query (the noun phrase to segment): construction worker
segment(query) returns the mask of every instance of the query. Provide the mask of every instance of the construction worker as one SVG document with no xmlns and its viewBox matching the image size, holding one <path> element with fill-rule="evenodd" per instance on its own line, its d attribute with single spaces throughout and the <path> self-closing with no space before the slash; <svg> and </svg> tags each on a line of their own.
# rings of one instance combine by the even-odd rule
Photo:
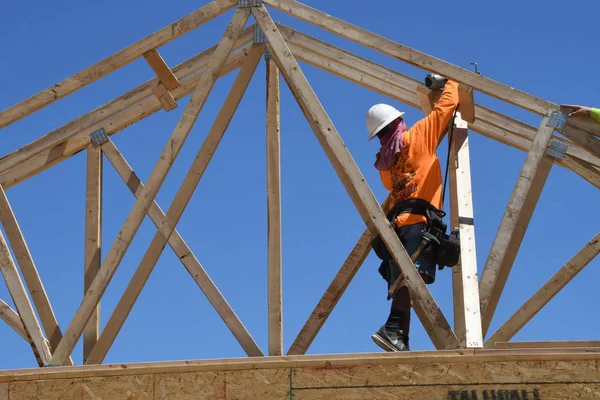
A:
<svg viewBox="0 0 600 400">
<path fill-rule="evenodd" d="M 567 108 L 572 111 L 568 115 L 569 117 L 576 118 L 591 118 L 599 122 L 600 122 L 600 108 L 594 108 L 576 105 L 562 105 L 561 107 Z"/>
<path fill-rule="evenodd" d="M 403 118 L 404 113 L 387 104 L 376 104 L 368 110 L 366 121 L 370 141 L 378 137 L 381 147 L 376 156 L 375 168 L 379 171 L 383 185 L 391 192 L 390 208 L 409 199 L 422 199 L 438 209 L 442 209 L 442 176 L 440 164 L 436 152 L 438 144 L 458 105 L 458 82 L 448 80 L 441 96 L 431 113 L 408 129 Z M 372 337 L 375 343 L 386 351 L 408 351 L 411 307 L 410 295 L 405 282 L 400 287 L 393 297 L 389 316 L 386 322 Z M 401 242 L 410 256 L 417 249 L 422 240 L 422 231 L 427 227 L 427 219 L 423 214 L 408 212 L 397 215 L 392 223 Z M 428 247 L 416 260 L 415 266 L 426 284 L 431 284 L 435 281 L 436 271 L 436 262 L 432 247 Z M 379 272 L 390 288 L 398 278 L 402 279 L 400 270 L 392 259 L 384 259 L 379 268 Z"/>
</svg>

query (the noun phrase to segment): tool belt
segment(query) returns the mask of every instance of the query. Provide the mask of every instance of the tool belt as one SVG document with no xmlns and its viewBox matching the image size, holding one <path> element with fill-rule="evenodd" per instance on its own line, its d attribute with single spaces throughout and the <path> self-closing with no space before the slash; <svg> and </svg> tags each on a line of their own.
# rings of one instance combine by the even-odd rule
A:
<svg viewBox="0 0 600 400">
<path fill-rule="evenodd" d="M 406 213 L 416 214 L 425 216 L 427 221 L 427 227 L 423 232 L 423 240 L 427 240 L 432 247 L 436 262 L 440 270 L 446 266 L 451 267 L 455 266 L 458 262 L 460 257 L 460 245 L 458 237 L 446 235 L 447 225 L 442 221 L 446 214 L 443 210 L 438 209 L 428 202 L 422 199 L 413 198 L 398 203 L 387 213 L 386 217 L 394 227 L 397 234 L 399 229 L 396 225 L 395 220 L 398 215 Z M 371 241 L 371 246 L 379 258 L 384 261 L 390 260 L 392 257 L 379 234 Z"/>
</svg>

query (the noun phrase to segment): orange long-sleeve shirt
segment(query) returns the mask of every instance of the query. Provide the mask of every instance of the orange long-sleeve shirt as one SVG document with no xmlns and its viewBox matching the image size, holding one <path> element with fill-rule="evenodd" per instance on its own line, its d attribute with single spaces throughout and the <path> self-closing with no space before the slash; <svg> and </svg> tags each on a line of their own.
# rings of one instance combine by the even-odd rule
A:
<svg viewBox="0 0 600 400">
<path fill-rule="evenodd" d="M 380 171 L 380 176 L 383 184 L 391 193 L 390 207 L 400 201 L 412 198 L 419 198 L 427 201 L 441 210 L 442 188 L 442 176 L 439 160 L 436 153 L 436 149 L 441 136 L 451 119 L 459 101 L 458 90 L 458 83 L 449 80 L 446 84 L 443 92 L 439 100 L 430 114 L 416 123 L 413 127 L 404 132 L 402 136 L 403 144 L 403 151 L 397 154 L 395 162 L 388 170 Z M 426 222 L 426 218 L 422 215 L 408 214 L 400 214 L 396 219 L 397 226 Z"/>
</svg>

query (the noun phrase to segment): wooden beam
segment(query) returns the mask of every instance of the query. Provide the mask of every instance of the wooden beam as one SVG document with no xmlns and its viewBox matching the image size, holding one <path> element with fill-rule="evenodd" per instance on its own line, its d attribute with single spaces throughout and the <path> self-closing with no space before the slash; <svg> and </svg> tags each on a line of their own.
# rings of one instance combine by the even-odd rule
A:
<svg viewBox="0 0 600 400">
<path fill-rule="evenodd" d="M 472 72 L 408 47 L 336 18 L 294 0 L 264 0 L 264 3 L 276 9 L 335 34 L 425 70 L 436 73 L 472 87 L 484 93 L 541 115 L 546 115 L 549 110 L 559 108 L 559 106 Z"/>
<path fill-rule="evenodd" d="M 267 190 L 268 212 L 268 306 L 269 356 L 282 355 L 283 341 L 282 288 L 281 217 L 281 189 L 280 166 L 280 73 L 274 60 L 270 56 L 266 58 L 267 88 L 267 108 L 266 115 L 267 137 Z"/>
<path fill-rule="evenodd" d="M 85 242 L 84 261 L 84 296 L 89 289 L 100 268 L 102 260 L 101 254 L 102 232 L 102 203 L 103 159 L 101 148 L 91 144 L 87 151 L 86 196 Z M 100 306 L 99 304 L 92 313 L 83 333 L 84 338 L 83 343 L 83 360 L 86 360 L 97 341 L 100 329 Z"/>
<path fill-rule="evenodd" d="M 1 299 L 0 300 L 0 319 L 4 320 L 12 329 L 24 339 L 29 342 L 29 338 L 22 322 L 17 312 L 13 310 L 10 306 Z"/>
<path fill-rule="evenodd" d="M 239 74 L 223 106 L 194 161 L 163 220 L 158 226 L 158 230 L 111 316 L 90 356 L 90 363 L 101 363 L 108 352 L 148 279 L 162 252 L 185 209 L 211 159 L 237 108 L 260 60 L 264 46 L 253 46 L 249 57 Z M 250 349 L 253 355 L 261 351 L 257 349 Z"/>
<path fill-rule="evenodd" d="M 464 300 L 463 274 L 460 260 L 459 263 L 452 268 L 452 278 L 454 322 L 454 330 L 461 347 L 466 348 L 466 342 L 465 304 Z M 450 228 L 454 229 L 459 226 L 459 201 L 457 177 L 458 162 L 457 157 L 457 152 L 460 147 L 455 146 L 456 137 L 453 132 L 453 138 L 452 143 L 449 143 L 450 147 L 449 157 L 450 161 L 448 165 L 449 200 L 450 210 L 449 214 L 450 218 Z"/>
<path fill-rule="evenodd" d="M 470 159 L 468 139 L 468 123 L 457 116 L 452 134 L 450 164 L 451 214 L 452 229 L 459 227 L 461 255 L 459 264 L 453 268 L 453 286 L 461 291 L 454 291 L 455 311 L 455 331 L 459 340 L 468 348 L 483 348 L 478 280 L 478 275 L 471 179 Z"/>
<path fill-rule="evenodd" d="M 577 128 L 572 122 L 572 120 L 568 120 L 566 124 L 562 130 L 563 135 L 569 139 L 578 144 L 592 154 L 600 158 L 600 139 L 585 131 Z"/>
<path fill-rule="evenodd" d="M 352 250 L 313 311 L 300 331 L 286 355 L 300 355 L 305 354 L 317 335 L 337 304 L 372 249 L 370 244 L 374 237 L 370 230 L 366 229 Z M 389 196 L 381 206 L 385 211 L 389 204 Z"/>
<path fill-rule="evenodd" d="M 480 281 L 480 294 L 482 321 L 484 337 L 487 332 L 500 297 L 524 236 L 545 182 L 550 172 L 553 163 L 546 155 L 547 150 L 554 131 L 553 127 L 546 126 L 550 118 L 547 116 L 542 119 L 537 135 L 532 144 L 518 178 L 486 262 Z"/>
<path fill-rule="evenodd" d="M 307 35 L 278 23 L 280 31 L 288 43 L 296 58 L 343 78 L 414 107 L 420 108 L 417 90 L 428 92 L 424 84 L 416 80 Z M 490 129 L 482 129 L 483 126 L 495 125 L 493 126 L 533 142 L 538 129 L 482 106 L 475 105 L 477 120 L 470 125 L 470 129 L 506 144 L 503 140 L 507 133 L 499 135 L 490 133 Z M 590 163 L 596 167 L 600 167 L 600 158 L 593 155 L 578 145 L 569 142 L 567 154 Z M 552 139 L 566 143 L 566 141 L 555 134 Z M 431 91 L 430 96 L 439 95 L 438 91 Z"/>
<path fill-rule="evenodd" d="M 150 80 L 107 103 L 95 109 L 9 154 L 0 158 L 0 174 L 6 173 L 10 169 L 36 157 L 37 155 L 48 156 L 48 149 L 59 153 L 60 147 L 67 140 L 83 133 L 88 134 L 93 130 L 98 129 L 98 125 L 104 126 L 107 131 L 106 122 L 112 117 L 122 112 L 127 112 L 132 108 L 137 107 L 146 99 L 153 96 L 153 88 L 161 82 L 157 78 Z M 189 83 L 200 78 L 196 76 L 190 76 L 207 66 L 216 49 L 216 45 L 175 67 L 173 71 L 180 81 L 186 78 L 190 78 Z M 253 29 L 249 26 L 240 36 L 234 48 L 242 47 L 252 41 Z M 177 93 L 183 93 L 186 89 L 179 88 L 172 93 L 175 98 L 180 98 Z M 234 58 L 236 56 L 230 56 L 228 61 Z"/>
<path fill-rule="evenodd" d="M 488 350 L 420 351 L 385 353 L 334 354 L 270 357 L 127 363 L 34 369 L 21 369 L 0 371 L 0 383 L 15 383 L 42 380 L 48 382 L 55 380 L 74 379 L 81 381 L 115 377 L 122 381 L 119 385 L 122 394 L 124 378 L 129 376 L 138 379 L 136 386 L 147 390 L 145 385 L 139 385 L 139 380 L 143 375 L 182 373 L 188 379 L 176 380 L 175 386 L 184 382 L 196 382 L 202 385 L 215 380 L 215 372 L 220 371 L 228 374 L 243 370 L 246 380 L 239 386 L 244 389 L 250 384 L 258 380 L 268 387 L 271 383 L 268 376 L 290 377 L 290 368 L 302 368 L 291 375 L 294 379 L 311 370 L 323 375 L 326 369 L 333 371 L 360 366 L 375 372 L 376 377 L 383 367 L 393 367 L 394 371 L 389 378 L 392 384 L 398 385 L 403 383 L 418 384 L 419 389 L 434 382 L 443 384 L 447 392 L 448 386 L 446 379 L 453 379 L 460 386 L 474 381 L 473 376 L 474 371 L 484 370 L 486 379 L 492 386 L 502 382 L 523 382 L 523 371 L 534 371 L 532 377 L 548 379 L 550 372 L 556 372 L 553 379 L 564 383 L 566 370 L 581 375 L 581 382 L 590 382 L 590 370 L 600 359 L 600 352 L 596 349 L 557 349 Z M 340 377 L 362 385 L 366 382 L 365 375 L 361 378 L 340 373 Z M 455 363 L 466 369 L 465 376 L 453 374 Z M 331 379 L 321 380 L 311 376 L 312 383 L 331 385 Z M 197 399 L 201 389 L 192 391 L 192 396 L 185 396 L 185 400 Z M 286 369 L 275 374 L 265 374 L 266 370 L 278 368 Z M 114 393 L 101 398 L 114 399 Z M 508 373 L 507 378 L 501 377 L 498 373 Z M 99 379 L 97 386 L 101 386 L 105 379 Z M 288 392 L 290 387 L 288 381 L 285 388 Z M 282 398 L 289 398 L 287 391 Z M 213 372 L 206 376 L 201 372 Z M 530 368 L 537 363 L 539 368 Z M 189 379 L 197 374 L 198 379 Z M 248 396 L 235 396 L 240 399 Z M 442 399 L 445 395 L 434 397 Z M 441 378 L 436 380 L 433 376 Z M 534 382 L 539 385 L 541 381 Z"/>
<path fill-rule="evenodd" d="M 263 355 L 258 346 L 238 317 L 227 302 L 187 244 L 175 228 L 168 242 L 178 258 L 218 313 L 246 353 L 250 356 L 259 356 Z M 143 191 L 144 185 L 115 146 L 111 140 L 103 145 L 102 150 L 135 197 L 139 197 Z M 147 213 L 157 228 L 163 224 L 165 215 L 155 200 Z M 86 363 L 91 364 L 93 360 L 98 363 L 96 354 L 94 350 Z"/>
<path fill-rule="evenodd" d="M 176 101 L 173 96 L 166 88 L 163 83 L 159 83 L 156 87 L 154 87 L 152 91 L 161 104 L 164 110 L 168 112 L 174 110 L 178 106 Z"/>
<path fill-rule="evenodd" d="M 234 0 L 215 0 L 186 16 L 103 60 L 33 96 L 5 110 L 0 113 L 0 129 L 9 125 L 90 84 L 137 59 L 147 51 L 164 45 L 235 7 L 238 3 Z"/>
<path fill-rule="evenodd" d="M 32 300 L 39 315 L 43 327 L 49 340 L 51 349 L 55 349 L 62 338 L 62 333 L 45 289 L 40 277 L 36 266 L 10 203 L 2 186 L 0 184 L 0 222 L 4 228 L 8 239 L 10 242 L 17 261 L 20 267 L 23 277 L 31 295 Z M 69 358 L 64 365 L 73 365 L 73 361 Z"/>
<path fill-rule="evenodd" d="M 475 104 L 474 99 L 473 88 L 460 84 L 459 87 L 459 98 L 460 110 L 463 120 L 469 123 L 475 122 Z"/>
<path fill-rule="evenodd" d="M 85 130 L 80 134 L 44 152 L 30 160 L 15 167 L 0 175 L 0 182 L 5 188 L 9 188 L 69 158 L 88 147 L 92 143 L 89 135 L 97 129 L 105 129 L 106 134 L 110 136 L 160 110 L 162 106 L 155 97 L 151 96 L 109 119 L 105 120 L 101 125 Z M 182 86 L 173 92 L 176 99 L 189 95 L 197 85 L 202 77 L 207 71 L 203 70 L 183 81 Z M 223 76 L 240 67 L 247 55 L 246 48 L 231 55 L 219 75 Z"/>
<path fill-rule="evenodd" d="M 597 348 L 574 349 L 523 349 L 525 356 L 514 350 L 498 350 L 466 355 L 440 355 L 436 358 L 430 355 L 407 352 L 391 354 L 353 354 L 328 360 L 328 355 L 293 357 L 266 357 L 259 359 L 193 360 L 164 363 L 124 364 L 118 365 L 76 367 L 69 371 L 48 368 L 41 370 L 7 371 L 2 378 L 6 396 L 0 400 L 9 400 L 35 399 L 37 393 L 52 393 L 46 399 L 170 399 L 184 400 L 211 399 L 292 399 L 296 400 L 385 399 L 506 400 L 510 399 L 531 400 L 597 399 L 598 381 L 596 373 L 599 356 Z"/>
<path fill-rule="evenodd" d="M 599 170 L 588 163 L 584 161 L 571 157 L 566 156 L 561 162 L 562 165 L 570 169 L 574 172 L 593 185 L 597 188 L 600 188 L 600 170 Z"/>
<path fill-rule="evenodd" d="M 600 233 L 597 233 L 590 241 L 557 272 L 514 314 L 486 341 L 485 348 L 493 348 L 496 343 L 509 341 L 513 337 L 551 300 L 600 253 Z"/>
<path fill-rule="evenodd" d="M 425 115 L 430 114 L 435 106 L 432 91 L 423 86 L 418 86 L 416 89 L 417 98 L 421 108 Z"/>
<path fill-rule="evenodd" d="M 293 94 L 305 115 L 320 143 L 335 169 L 363 219 L 372 232 L 378 232 L 386 244 L 407 281 L 413 305 L 425 328 L 437 348 L 452 348 L 458 345 L 457 340 L 449 325 L 425 284 L 414 267 L 413 263 L 393 229 L 347 149 L 333 124 L 303 74 L 301 69 L 266 9 L 261 7 L 252 8 L 252 12 L 268 40 L 268 45 L 275 60 Z"/>
<path fill-rule="evenodd" d="M 167 91 L 171 91 L 175 89 L 181 85 L 173 72 L 169 67 L 161 56 L 156 49 L 151 49 L 143 54 L 143 55 L 147 62 L 156 74 L 162 84 L 163 84 Z"/>
<path fill-rule="evenodd" d="M 101 298 L 125 253 L 134 237 L 167 175 L 171 168 L 215 83 L 220 71 L 236 40 L 243 28 L 249 16 L 249 10 L 238 8 L 227 28 L 208 66 L 207 73 L 203 75 L 187 106 L 153 170 L 143 193 L 135 203 L 107 256 L 75 315 L 64 336 L 54 353 L 51 364 L 60 364 L 70 355 L 84 328 Z"/>
<path fill-rule="evenodd" d="M 25 328 L 27 333 L 39 366 L 48 366 L 50 361 L 51 355 L 48 345 L 44 337 L 40 326 L 19 274 L 15 263 L 9 250 L 2 231 L 0 229 L 0 271 L 4 278 L 6 285 Z M 4 192 L 0 185 L 0 192 Z"/>
<path fill-rule="evenodd" d="M 570 348 L 574 349 L 581 348 L 600 348 L 600 341 L 583 341 L 551 341 L 529 342 L 498 342 L 495 346 L 496 349 L 559 349 Z"/>
</svg>

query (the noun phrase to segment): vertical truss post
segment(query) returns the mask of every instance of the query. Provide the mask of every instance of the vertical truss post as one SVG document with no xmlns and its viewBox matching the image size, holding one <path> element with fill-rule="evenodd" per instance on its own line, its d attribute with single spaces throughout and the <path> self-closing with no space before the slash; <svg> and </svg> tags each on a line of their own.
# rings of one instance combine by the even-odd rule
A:
<svg viewBox="0 0 600 400">
<path fill-rule="evenodd" d="M 238 37 L 249 17 L 249 11 L 245 9 L 237 9 L 212 57 L 207 69 L 207 73 L 203 74 L 180 119 L 151 174 L 143 194 L 137 199 L 131 212 L 108 253 L 106 258 L 75 315 L 64 336 L 53 355 L 52 364 L 59 365 L 70 355 L 101 298 L 139 228 L 160 188 L 178 155 L 209 95 L 213 88 L 222 68 Z"/>
<path fill-rule="evenodd" d="M 268 309 L 269 355 L 273 356 L 282 355 L 283 340 L 282 291 L 282 259 L 281 236 L 281 197 L 280 166 L 280 73 L 275 61 L 270 57 L 266 55 L 267 87 L 267 107 L 266 116 L 267 136 L 266 140 L 267 146 L 267 192 L 268 214 Z M 260 27 L 256 26 L 261 32 Z"/>
<path fill-rule="evenodd" d="M 93 144 L 88 147 L 87 154 L 86 193 L 86 209 L 85 228 L 86 236 L 85 240 L 84 263 L 84 295 L 89 289 L 101 265 L 101 236 L 102 214 L 102 176 L 103 160 L 102 151 L 100 146 L 108 141 L 108 137 L 105 135 L 92 135 Z M 83 356 L 84 364 L 98 339 L 100 327 L 100 303 L 93 312 L 83 333 Z"/>
<path fill-rule="evenodd" d="M 478 274 L 476 252 L 470 164 L 470 160 L 468 140 L 468 124 L 458 116 L 452 134 L 450 158 L 450 212 L 452 228 L 459 227 L 461 254 L 459 264 L 454 267 L 452 276 L 454 293 L 455 332 L 462 346 L 469 348 L 479 348 L 483 347 L 478 281 Z"/>
<path fill-rule="evenodd" d="M 537 133 L 529 150 L 525 161 L 518 178 L 486 262 L 480 282 L 480 298 L 482 319 L 483 337 L 487 334 L 492 319 L 505 284 L 546 181 L 554 161 L 546 154 L 555 128 L 553 121 L 554 112 L 549 112 L 542 120 Z"/>
<path fill-rule="evenodd" d="M 458 347 L 458 341 L 446 319 L 416 269 L 374 196 L 332 122 L 323 108 L 274 22 L 264 6 L 250 9 L 267 37 L 272 55 L 309 123 L 367 226 L 374 232 L 379 233 L 402 272 L 407 282 L 415 310 L 437 349 Z"/>
</svg>

